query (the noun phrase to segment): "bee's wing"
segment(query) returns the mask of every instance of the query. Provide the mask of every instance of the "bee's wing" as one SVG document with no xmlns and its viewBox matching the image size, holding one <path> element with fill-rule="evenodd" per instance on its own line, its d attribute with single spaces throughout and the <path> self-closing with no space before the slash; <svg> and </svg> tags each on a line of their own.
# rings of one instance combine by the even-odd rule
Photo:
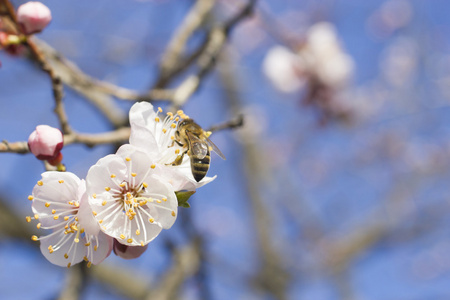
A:
<svg viewBox="0 0 450 300">
<path fill-rule="evenodd" d="M 209 138 L 205 136 L 206 139 L 209 145 L 215 153 L 219 155 L 219 158 L 220 156 L 223 160 L 227 160 L 226 159 L 224 155 L 218 148 Z"/>
<path fill-rule="evenodd" d="M 203 159 L 208 153 L 208 144 L 204 141 L 203 141 L 193 134 L 189 132 L 186 132 L 189 140 L 190 146 L 190 150 L 193 152 L 191 153 L 199 158 L 197 159 Z"/>
</svg>

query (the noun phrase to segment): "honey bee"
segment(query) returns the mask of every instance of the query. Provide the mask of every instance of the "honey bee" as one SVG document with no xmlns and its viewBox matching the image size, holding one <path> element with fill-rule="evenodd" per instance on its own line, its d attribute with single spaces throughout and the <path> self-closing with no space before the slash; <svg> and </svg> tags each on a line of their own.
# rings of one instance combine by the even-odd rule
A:
<svg viewBox="0 0 450 300">
<path fill-rule="evenodd" d="M 201 181 L 205 177 L 210 165 L 210 152 L 211 150 L 218 154 L 221 158 L 225 160 L 225 157 L 215 144 L 209 139 L 207 134 L 199 125 L 189 118 L 184 118 L 178 125 L 175 135 L 175 142 L 179 145 L 186 148 L 175 160 L 171 165 L 180 165 L 183 159 L 184 154 L 188 154 L 190 158 L 192 175 L 197 182 Z"/>
</svg>

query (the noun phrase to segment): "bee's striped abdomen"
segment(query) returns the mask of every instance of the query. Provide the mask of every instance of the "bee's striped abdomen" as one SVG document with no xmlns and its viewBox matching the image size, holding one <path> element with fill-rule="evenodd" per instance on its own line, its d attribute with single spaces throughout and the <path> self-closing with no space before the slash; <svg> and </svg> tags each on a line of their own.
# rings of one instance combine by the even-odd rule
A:
<svg viewBox="0 0 450 300">
<path fill-rule="evenodd" d="M 199 159 L 197 155 L 192 155 L 191 158 L 191 169 L 194 179 L 198 182 L 200 181 L 205 177 L 210 165 L 210 155 L 209 150 L 207 154 L 204 158 L 200 159 Z"/>
</svg>

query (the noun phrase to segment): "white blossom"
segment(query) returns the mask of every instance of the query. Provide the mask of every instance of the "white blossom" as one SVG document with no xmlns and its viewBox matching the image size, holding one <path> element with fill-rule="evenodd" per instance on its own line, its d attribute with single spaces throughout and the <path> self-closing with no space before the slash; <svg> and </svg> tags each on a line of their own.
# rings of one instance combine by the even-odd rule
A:
<svg viewBox="0 0 450 300">
<path fill-rule="evenodd" d="M 283 46 L 277 45 L 269 50 L 263 62 L 263 72 L 267 76 L 277 89 L 286 93 L 298 91 L 305 83 L 305 78 L 310 77 L 320 81 L 323 85 L 333 89 L 338 90 L 345 86 L 351 78 L 354 68 L 354 63 L 351 57 L 344 51 L 338 38 L 336 30 L 333 24 L 326 22 L 320 22 L 311 26 L 308 30 L 305 37 L 305 42 L 295 52 Z"/>
<path fill-rule="evenodd" d="M 305 47 L 299 51 L 299 54 L 303 59 L 306 68 L 325 84 L 331 87 L 339 88 L 346 84 L 352 75 L 354 67 L 354 63 L 351 57 L 346 53 L 344 51 L 338 38 L 335 26 L 333 24 L 326 22 L 319 22 L 310 27 L 307 34 Z"/>
<path fill-rule="evenodd" d="M 85 182 L 72 173 L 51 171 L 42 173 L 42 179 L 37 182 L 29 199 L 32 201 L 32 208 L 35 219 L 40 221 L 37 225 L 38 229 L 47 229 L 53 231 L 49 234 L 41 237 L 33 236 L 33 240 L 40 240 L 40 249 L 44 256 L 51 262 L 56 265 L 69 267 L 84 260 L 88 261 L 88 265 L 101 263 L 112 251 L 112 239 L 101 232 L 99 226 L 92 216 L 92 212 L 87 199 Z M 27 217 L 27 221 L 31 221 L 31 217 Z"/>
<path fill-rule="evenodd" d="M 128 246 L 144 246 L 154 239 L 162 230 L 170 228 L 176 220 L 178 204 L 174 189 L 163 177 L 164 170 L 156 164 L 156 160 L 139 148 L 127 144 L 120 147 L 116 154 L 112 154 L 100 159 L 97 163 L 89 169 L 86 179 L 89 198 L 93 213 L 103 232 L 116 239 L 121 243 Z"/>
</svg>

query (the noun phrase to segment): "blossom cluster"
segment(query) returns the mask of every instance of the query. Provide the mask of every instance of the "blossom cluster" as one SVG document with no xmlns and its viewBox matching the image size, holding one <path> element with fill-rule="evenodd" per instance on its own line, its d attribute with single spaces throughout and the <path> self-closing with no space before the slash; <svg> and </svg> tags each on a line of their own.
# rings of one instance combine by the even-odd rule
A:
<svg viewBox="0 0 450 300">
<path fill-rule="evenodd" d="M 27 221 L 38 220 L 37 228 L 49 230 L 49 234 L 41 236 L 32 236 L 33 241 L 39 240 L 42 253 L 51 262 L 57 265 L 69 267 L 84 260 L 88 262 L 88 266 L 100 263 L 114 250 L 115 254 L 126 259 L 138 257 L 145 251 L 149 242 L 156 238 L 163 229 L 169 229 L 175 222 L 178 212 L 177 193 L 189 191 L 192 193 L 197 188 L 212 181 L 216 177 L 206 177 L 198 183 L 193 177 L 188 156 L 184 156 L 180 164 L 174 165 L 174 160 L 179 159 L 185 145 L 176 142 L 176 134 L 178 122 L 187 117 L 181 110 L 176 114 L 168 113 L 164 118 L 160 108 L 155 112 L 152 105 L 146 102 L 135 103 L 129 112 L 131 131 L 129 144 L 122 145 L 115 154 L 111 154 L 99 159 L 97 163 L 90 168 L 84 181 L 71 172 L 48 171 L 43 173 L 41 178 L 34 187 L 29 199 L 32 203 L 33 217 L 27 217 Z"/>
<path fill-rule="evenodd" d="M 343 97 L 346 88 L 354 72 L 354 63 L 350 55 L 345 52 L 337 35 L 337 30 L 333 24 L 326 22 L 320 22 L 313 25 L 306 31 L 304 39 L 299 47 L 293 51 L 285 46 L 277 45 L 269 50 L 262 64 L 262 71 L 275 87 L 283 93 L 293 93 L 305 88 L 304 104 L 316 106 L 320 110 L 324 117 L 331 117 L 344 120 L 350 118 L 350 104 Z"/>
</svg>

